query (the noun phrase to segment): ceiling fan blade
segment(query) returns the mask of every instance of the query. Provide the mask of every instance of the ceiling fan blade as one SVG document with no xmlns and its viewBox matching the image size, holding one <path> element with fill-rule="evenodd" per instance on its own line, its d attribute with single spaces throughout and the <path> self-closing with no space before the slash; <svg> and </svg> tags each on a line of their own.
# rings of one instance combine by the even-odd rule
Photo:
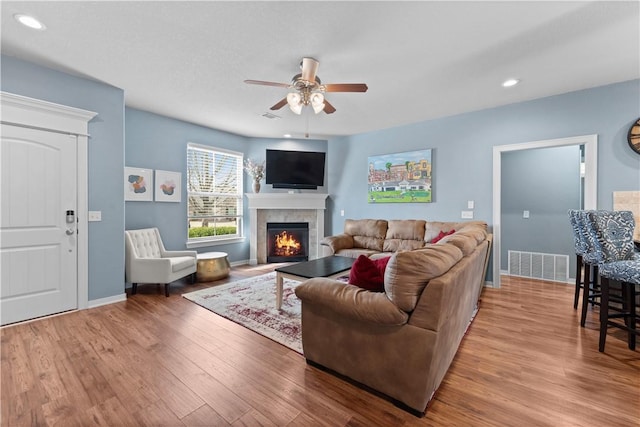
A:
<svg viewBox="0 0 640 427">
<path fill-rule="evenodd" d="M 331 114 L 335 112 L 336 110 L 334 106 L 332 105 L 325 99 L 324 101 L 325 105 L 325 106 L 323 110 L 326 114 Z"/>
<path fill-rule="evenodd" d="M 282 108 L 283 106 L 287 104 L 287 99 L 286 97 L 284 98 L 270 108 L 272 110 L 278 110 Z"/>
<path fill-rule="evenodd" d="M 249 84 L 262 85 L 268 86 L 283 87 L 288 88 L 292 85 L 285 83 L 281 83 L 264 81 L 256 80 L 244 80 L 245 83 Z"/>
<path fill-rule="evenodd" d="M 302 61 L 302 69 L 301 76 L 302 80 L 311 82 L 315 82 L 316 74 L 319 64 L 319 62 L 313 58 L 308 58 L 304 57 Z"/>
<path fill-rule="evenodd" d="M 342 84 L 325 84 L 324 87 L 326 92 L 365 92 L 368 90 L 368 86 L 363 83 L 346 83 Z"/>
</svg>

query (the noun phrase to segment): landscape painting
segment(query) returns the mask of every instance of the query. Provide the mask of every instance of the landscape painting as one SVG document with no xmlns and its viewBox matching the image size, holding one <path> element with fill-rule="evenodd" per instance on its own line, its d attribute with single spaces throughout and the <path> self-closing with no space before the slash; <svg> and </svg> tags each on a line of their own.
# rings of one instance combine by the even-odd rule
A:
<svg viewBox="0 0 640 427">
<path fill-rule="evenodd" d="M 368 157 L 368 203 L 428 203 L 432 201 L 431 179 L 432 175 L 432 149 L 373 156 Z"/>
</svg>

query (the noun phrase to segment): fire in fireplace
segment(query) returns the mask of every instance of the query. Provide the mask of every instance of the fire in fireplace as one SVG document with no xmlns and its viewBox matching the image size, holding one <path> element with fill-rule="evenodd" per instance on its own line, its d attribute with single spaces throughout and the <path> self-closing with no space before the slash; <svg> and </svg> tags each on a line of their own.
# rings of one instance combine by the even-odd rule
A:
<svg viewBox="0 0 640 427">
<path fill-rule="evenodd" d="M 267 223 L 267 262 L 299 262 L 308 260 L 309 240 L 309 223 Z"/>
</svg>

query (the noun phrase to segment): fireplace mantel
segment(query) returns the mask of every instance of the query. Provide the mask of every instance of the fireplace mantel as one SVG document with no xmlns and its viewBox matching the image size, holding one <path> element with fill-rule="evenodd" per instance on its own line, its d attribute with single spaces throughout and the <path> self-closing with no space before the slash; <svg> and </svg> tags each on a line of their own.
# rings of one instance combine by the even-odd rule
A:
<svg viewBox="0 0 640 427">
<path fill-rule="evenodd" d="M 250 237 L 250 256 L 249 263 L 253 265 L 266 262 L 266 248 L 259 247 L 259 243 L 266 245 L 262 230 L 267 224 L 259 224 L 259 215 L 264 211 L 292 211 L 305 210 L 309 211 L 313 217 L 311 222 L 315 222 L 315 229 L 310 230 L 310 259 L 319 257 L 322 253 L 320 242 L 324 236 L 324 212 L 326 208 L 326 199 L 329 195 L 325 193 L 246 193 L 245 195 L 248 201 Z"/>
</svg>

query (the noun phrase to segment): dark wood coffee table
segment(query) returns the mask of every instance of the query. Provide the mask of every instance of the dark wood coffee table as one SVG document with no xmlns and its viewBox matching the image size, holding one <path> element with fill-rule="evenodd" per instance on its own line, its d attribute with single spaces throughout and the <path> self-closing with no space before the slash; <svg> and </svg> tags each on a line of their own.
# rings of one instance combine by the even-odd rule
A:
<svg viewBox="0 0 640 427">
<path fill-rule="evenodd" d="M 336 256 L 329 256 L 305 262 L 303 262 L 283 267 L 276 268 L 276 307 L 279 311 L 282 305 L 283 281 L 285 277 L 293 280 L 302 281 L 315 277 L 336 278 L 348 273 L 353 265 L 355 258 Z"/>
</svg>

